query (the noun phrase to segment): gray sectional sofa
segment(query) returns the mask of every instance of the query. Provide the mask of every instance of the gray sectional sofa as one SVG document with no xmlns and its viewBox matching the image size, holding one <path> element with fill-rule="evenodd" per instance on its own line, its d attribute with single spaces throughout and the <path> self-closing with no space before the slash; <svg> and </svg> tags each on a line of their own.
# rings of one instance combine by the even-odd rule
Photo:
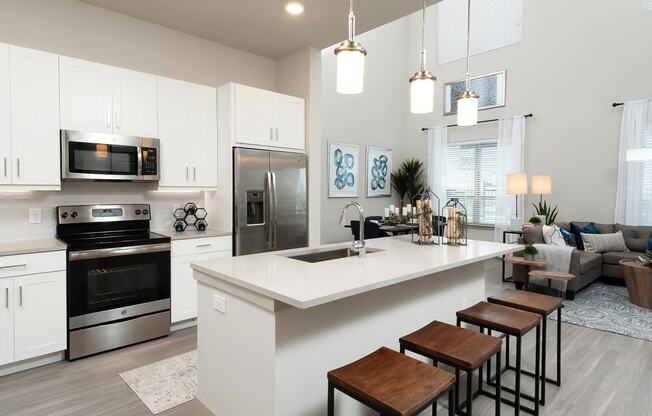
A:
<svg viewBox="0 0 652 416">
<path fill-rule="evenodd" d="M 569 282 L 567 289 L 567 299 L 573 299 L 576 292 L 582 289 L 601 277 L 616 279 L 624 279 L 623 273 L 618 261 L 625 259 L 633 259 L 645 253 L 647 241 L 652 233 L 652 226 L 630 226 L 619 224 L 604 224 L 594 223 L 599 234 L 622 232 L 629 252 L 619 252 L 591 253 L 576 249 L 573 252 L 571 257 L 570 272 L 577 277 L 574 281 Z M 545 243 L 541 226 L 524 229 L 523 235 L 518 241 L 522 244 L 530 244 Z M 527 268 L 515 266 L 513 270 L 514 282 L 519 289 L 527 282 Z M 572 227 L 568 221 L 556 223 L 560 228 L 570 232 Z M 591 223 L 587 222 L 573 221 L 576 225 L 583 227 Z"/>
</svg>

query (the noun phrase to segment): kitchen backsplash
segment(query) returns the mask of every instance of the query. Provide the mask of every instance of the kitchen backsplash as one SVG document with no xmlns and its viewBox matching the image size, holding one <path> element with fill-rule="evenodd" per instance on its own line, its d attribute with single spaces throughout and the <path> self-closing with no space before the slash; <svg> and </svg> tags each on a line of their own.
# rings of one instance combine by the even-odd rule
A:
<svg viewBox="0 0 652 416">
<path fill-rule="evenodd" d="M 156 191 L 156 185 L 144 183 L 77 182 L 62 183 L 62 190 L 57 192 L 0 193 L 0 240 L 12 240 L 33 239 L 54 237 L 56 233 L 56 226 L 55 207 L 62 205 L 82 205 L 132 203 L 149 203 L 151 207 L 152 218 L 151 225 L 152 230 L 172 228 L 173 221 L 172 216 L 173 207 L 182 206 L 188 202 L 193 202 L 202 207 L 204 203 L 204 192 L 173 193 Z M 41 208 L 41 224 L 29 224 L 29 208 Z"/>
</svg>

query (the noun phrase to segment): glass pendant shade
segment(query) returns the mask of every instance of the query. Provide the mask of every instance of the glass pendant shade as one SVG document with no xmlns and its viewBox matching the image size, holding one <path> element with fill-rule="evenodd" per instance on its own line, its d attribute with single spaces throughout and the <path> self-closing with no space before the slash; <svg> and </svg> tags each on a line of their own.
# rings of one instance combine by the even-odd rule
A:
<svg viewBox="0 0 652 416">
<path fill-rule="evenodd" d="M 460 126 L 472 126 L 477 124 L 478 118 L 478 110 L 479 96 L 470 91 L 463 91 L 457 98 L 457 124 Z"/>
<path fill-rule="evenodd" d="M 359 94 L 363 92 L 365 61 L 366 50 L 358 45 L 348 44 L 348 40 L 335 50 L 337 63 L 337 72 L 336 89 L 339 94 Z"/>
<path fill-rule="evenodd" d="M 422 71 L 415 74 L 410 80 L 410 108 L 412 113 L 419 114 L 429 113 L 433 111 L 434 103 L 434 91 L 436 78 L 431 74 L 426 71 Z"/>
</svg>

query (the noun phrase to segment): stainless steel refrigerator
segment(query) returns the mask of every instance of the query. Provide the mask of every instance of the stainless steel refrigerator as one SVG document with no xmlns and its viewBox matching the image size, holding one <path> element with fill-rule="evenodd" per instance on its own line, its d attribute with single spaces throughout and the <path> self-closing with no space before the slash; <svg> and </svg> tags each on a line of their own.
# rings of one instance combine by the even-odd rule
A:
<svg viewBox="0 0 652 416">
<path fill-rule="evenodd" d="M 305 154 L 240 148 L 234 148 L 234 238 L 235 256 L 262 252 L 288 249 L 307 246 L 308 242 L 307 230 L 308 222 L 306 176 L 306 158 Z"/>
</svg>

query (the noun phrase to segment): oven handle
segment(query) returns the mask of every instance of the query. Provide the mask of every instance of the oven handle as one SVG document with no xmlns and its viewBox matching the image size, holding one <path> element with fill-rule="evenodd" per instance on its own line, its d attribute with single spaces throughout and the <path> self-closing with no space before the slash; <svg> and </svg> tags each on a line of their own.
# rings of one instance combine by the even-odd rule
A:
<svg viewBox="0 0 652 416">
<path fill-rule="evenodd" d="M 115 257 L 150 253 L 171 251 L 171 243 L 162 243 L 160 244 L 133 246 L 112 248 L 88 250 L 84 251 L 78 251 L 70 252 L 68 256 L 69 261 L 78 261 L 91 259 Z"/>
</svg>

